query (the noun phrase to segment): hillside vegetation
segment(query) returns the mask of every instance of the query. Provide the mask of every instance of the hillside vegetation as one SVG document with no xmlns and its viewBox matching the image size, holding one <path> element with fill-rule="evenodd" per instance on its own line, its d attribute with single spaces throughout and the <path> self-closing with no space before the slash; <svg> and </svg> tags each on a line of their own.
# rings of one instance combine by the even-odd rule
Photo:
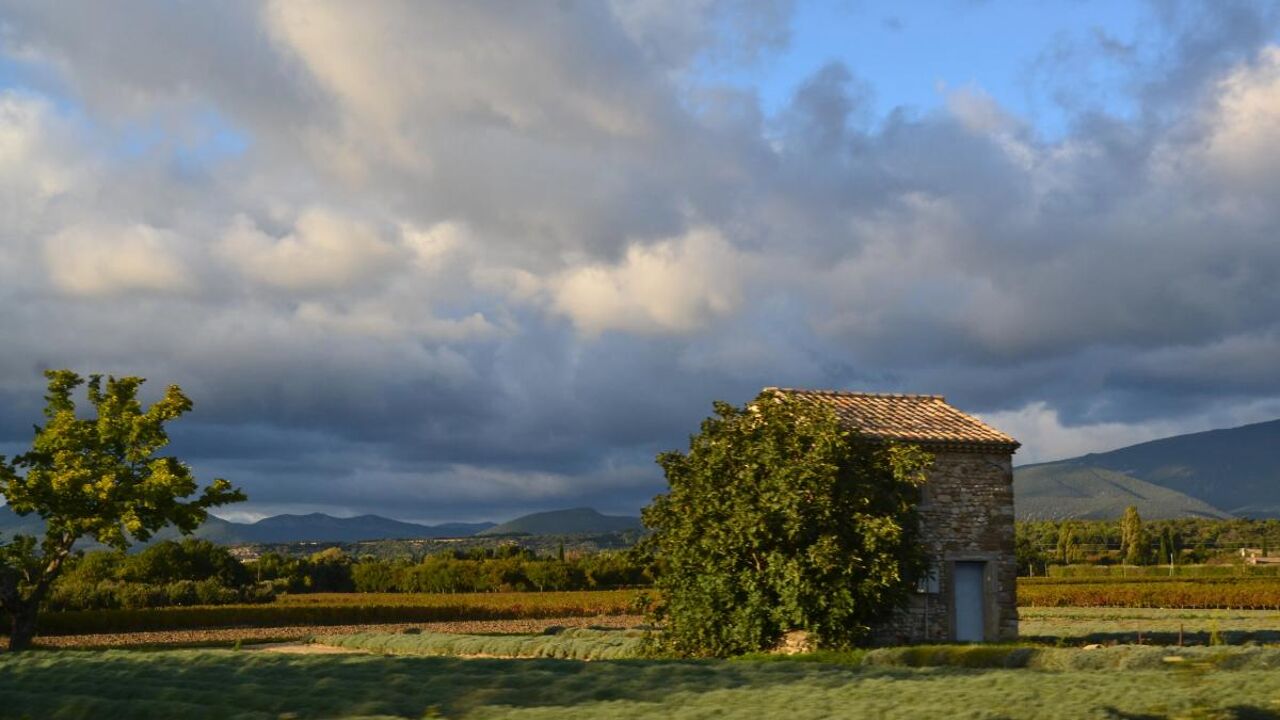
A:
<svg viewBox="0 0 1280 720">
<path fill-rule="evenodd" d="M 1015 471 L 1014 495 L 1016 517 L 1020 520 L 1061 520 L 1065 519 L 1106 520 L 1119 518 L 1129 505 L 1135 506 L 1144 518 L 1153 519 L 1192 517 L 1224 519 L 1231 515 L 1195 498 L 1115 471 L 1101 468 L 1067 463 L 1021 467 Z"/>
<path fill-rule="evenodd" d="M 1280 518 L 1280 420 L 1232 428 L 1170 437 L 1109 451 L 1015 469 L 1015 494 L 1020 520 L 1071 517 L 1099 519 L 1118 518 L 1125 504 L 1135 504 L 1144 517 L 1152 518 L 1232 515 L 1259 518 Z M 1117 505 L 1113 498 L 1131 492 L 1131 500 Z M 1205 505 L 1217 514 L 1206 515 Z M 1168 492 L 1152 491 L 1152 485 Z"/>
</svg>

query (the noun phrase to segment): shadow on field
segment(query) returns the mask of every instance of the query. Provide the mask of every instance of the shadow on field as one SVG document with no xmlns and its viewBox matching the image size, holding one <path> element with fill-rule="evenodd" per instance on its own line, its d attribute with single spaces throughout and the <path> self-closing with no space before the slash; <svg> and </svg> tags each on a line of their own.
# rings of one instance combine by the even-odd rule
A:
<svg viewBox="0 0 1280 720">
<path fill-rule="evenodd" d="M 614 700 L 648 703 L 669 702 L 675 693 L 703 693 L 746 686 L 757 688 L 796 682 L 847 684 L 859 682 L 866 675 L 855 670 L 804 663 L 744 663 L 626 660 L 601 662 L 361 656 L 289 656 L 229 651 L 37 651 L 18 656 L 0 655 L 0 695 L 9 699 L 0 717 L 65 718 L 182 717 L 186 720 L 234 716 L 247 718 L 372 716 L 421 717 L 439 712 L 451 717 L 476 708 L 499 706 L 525 707 L 568 706 Z"/>
<path fill-rule="evenodd" d="M 1252 706 L 1232 706 L 1213 713 L 1210 717 L 1226 720 L 1280 720 L 1280 713 L 1265 709 Z M 1108 706 L 1104 710 L 1109 720 L 1169 720 L 1169 716 L 1163 715 L 1124 712 Z"/>
<path fill-rule="evenodd" d="M 1274 630 L 1242 631 L 1221 631 L 1216 633 L 1198 630 L 1180 633 L 1176 631 L 1144 632 L 1129 631 L 1121 632 L 1098 632 L 1067 637 L 1052 635 L 1035 636 L 1021 635 L 1019 641 L 1035 644 L 1052 645 L 1064 643 L 1070 646 L 1078 646 L 1092 644 L 1138 644 L 1139 638 L 1144 645 L 1175 646 L 1179 644 L 1190 646 L 1207 646 L 1212 644 L 1241 645 L 1251 642 L 1261 644 L 1280 644 L 1280 631 Z"/>
</svg>

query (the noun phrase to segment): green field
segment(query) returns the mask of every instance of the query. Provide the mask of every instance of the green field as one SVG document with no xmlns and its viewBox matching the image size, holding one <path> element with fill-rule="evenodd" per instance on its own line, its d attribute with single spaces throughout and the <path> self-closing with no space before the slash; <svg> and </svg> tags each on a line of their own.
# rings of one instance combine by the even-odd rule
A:
<svg viewBox="0 0 1280 720">
<path fill-rule="evenodd" d="M 1121 717 L 1266 718 L 1280 710 L 1280 674 L 1273 670 L 1222 670 L 1196 663 L 1169 663 L 1167 667 L 1121 671 L 872 667 L 853 667 L 801 661 L 745 662 L 478 660 L 433 657 L 339 656 L 296 656 L 232 650 L 132 651 L 42 651 L 0 658 L 0 716 L 18 718 L 272 718 L 568 718 L 635 717 L 664 718 L 755 717 L 784 716 L 794 720 L 831 717 L 907 718 L 1117 718 Z"/>
<path fill-rule="evenodd" d="M 1024 608 L 1019 609 L 1019 633 L 1025 640 L 1050 644 L 1065 641 L 1072 644 L 1093 643 L 1133 643 L 1137 642 L 1175 644 L 1180 634 L 1186 644 L 1204 645 L 1213 642 L 1236 644 L 1250 642 L 1271 644 L 1280 643 L 1280 612 L 1249 610 L 1187 610 L 1144 608 L 1070 607 Z"/>
<path fill-rule="evenodd" d="M 0 718 L 372 718 L 578 718 L 623 717 L 683 718 L 788 716 L 789 720 L 830 717 L 926 718 L 1280 718 L 1280 648 L 1255 644 L 1280 642 L 1280 612 L 1122 608 L 1022 608 L 1022 632 L 1028 642 L 1018 645 L 921 647 L 700 662 L 635 659 L 640 633 L 569 629 L 553 635 L 453 635 L 441 633 L 369 633 L 316 639 L 327 644 L 372 653 L 348 655 L 288 655 L 244 649 L 40 651 L 0 657 Z M 296 596 L 279 607 L 352 610 L 359 596 Z M 410 608 L 439 607 L 434 596 L 371 596 L 364 599 Z M 1084 643 L 1133 643 L 1141 632 L 1145 643 L 1172 642 L 1180 629 L 1189 648 L 1123 645 L 1083 650 Z M 489 608 L 510 611 L 523 596 L 484 596 Z M 576 594 L 546 594 L 537 607 L 561 610 Z"/>
</svg>

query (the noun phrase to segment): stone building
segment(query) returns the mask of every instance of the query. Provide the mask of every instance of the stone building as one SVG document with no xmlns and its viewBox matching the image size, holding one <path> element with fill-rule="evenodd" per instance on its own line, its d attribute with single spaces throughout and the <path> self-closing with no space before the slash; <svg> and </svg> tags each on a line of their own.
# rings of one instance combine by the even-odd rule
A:
<svg viewBox="0 0 1280 720">
<path fill-rule="evenodd" d="M 1016 576 L 1012 455 L 1020 445 L 1016 440 L 946 403 L 942 396 L 868 393 L 770 388 L 774 392 L 830 406 L 842 422 L 873 442 L 892 441 L 920 446 L 935 456 L 918 505 L 922 537 L 930 561 L 931 575 L 920 582 L 909 604 L 890 623 L 877 629 L 875 640 L 882 644 L 960 641 L 969 642 L 1014 640 L 1017 636 Z"/>
</svg>

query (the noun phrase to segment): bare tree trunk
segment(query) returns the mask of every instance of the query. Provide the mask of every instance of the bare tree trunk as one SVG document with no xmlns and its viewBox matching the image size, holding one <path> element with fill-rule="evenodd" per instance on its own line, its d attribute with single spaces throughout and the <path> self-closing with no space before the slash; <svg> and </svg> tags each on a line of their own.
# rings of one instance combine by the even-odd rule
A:
<svg viewBox="0 0 1280 720">
<path fill-rule="evenodd" d="M 16 651 L 25 650 L 29 648 L 35 635 L 36 627 L 37 609 L 35 604 L 29 603 L 23 603 L 11 609 L 12 622 L 9 640 L 9 651 Z"/>
</svg>

